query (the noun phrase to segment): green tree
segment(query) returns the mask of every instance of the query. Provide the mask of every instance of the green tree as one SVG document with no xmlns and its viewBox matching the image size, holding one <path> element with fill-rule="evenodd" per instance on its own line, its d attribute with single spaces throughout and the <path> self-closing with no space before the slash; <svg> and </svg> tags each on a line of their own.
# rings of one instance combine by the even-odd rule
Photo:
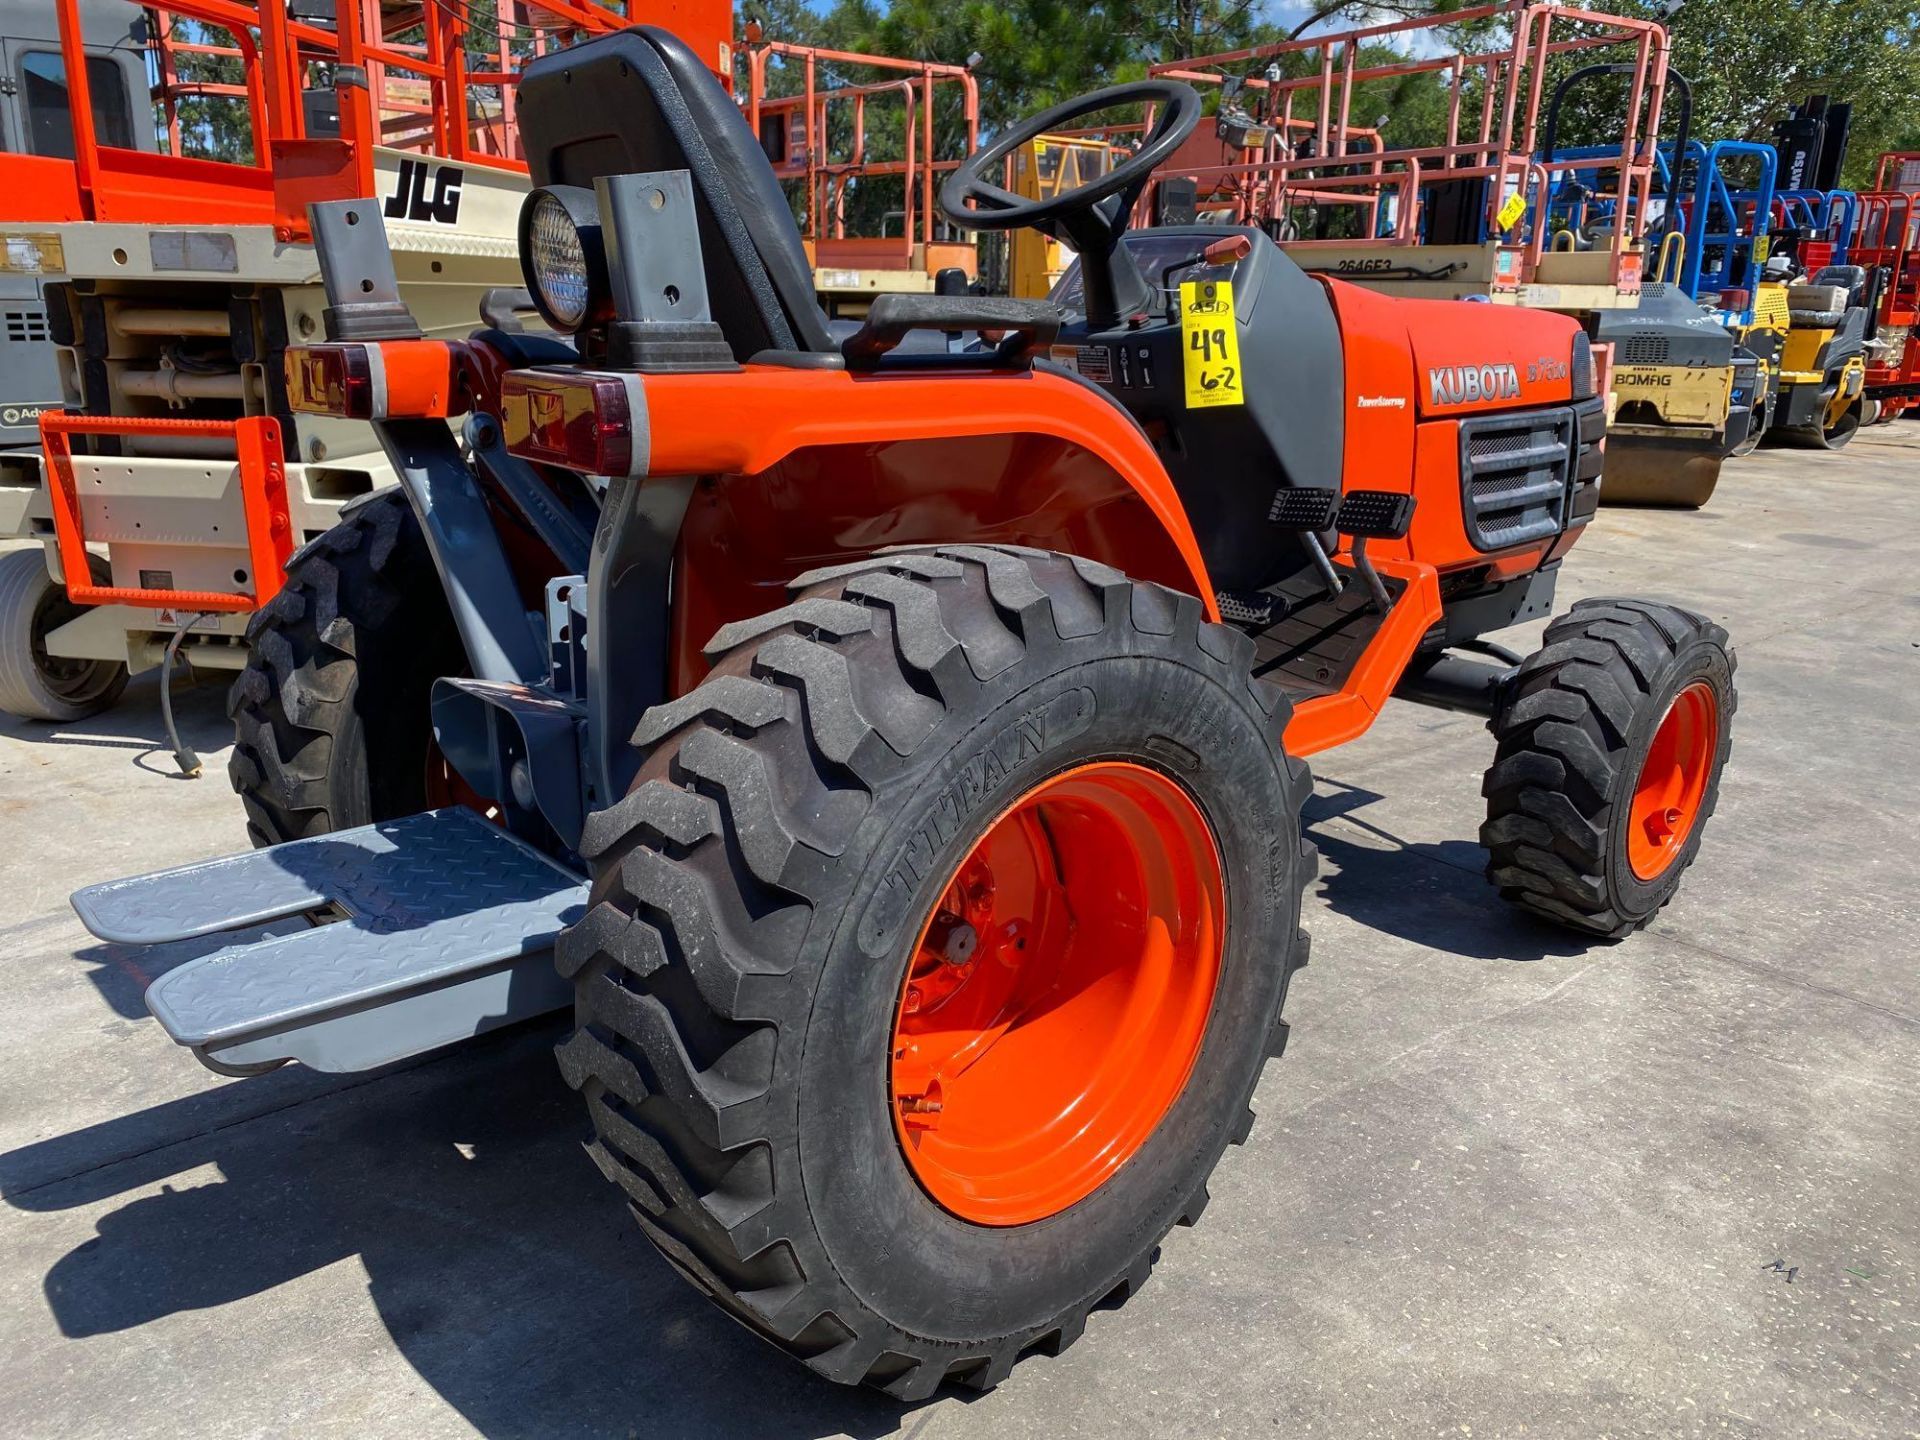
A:
<svg viewBox="0 0 1920 1440">
<path fill-rule="evenodd" d="M 232 162 L 250 162 L 255 155 L 248 101 L 242 96 L 199 93 L 195 86 L 217 85 L 246 87 L 250 80 L 238 52 L 222 54 L 180 50 L 174 53 L 176 89 L 175 111 L 179 152 L 185 156 Z M 221 27 L 193 20 L 179 20 L 172 35 L 175 42 L 225 48 L 233 47 L 233 35 Z M 166 118 L 163 107 L 155 105 L 155 121 L 166 141 Z"/>
</svg>

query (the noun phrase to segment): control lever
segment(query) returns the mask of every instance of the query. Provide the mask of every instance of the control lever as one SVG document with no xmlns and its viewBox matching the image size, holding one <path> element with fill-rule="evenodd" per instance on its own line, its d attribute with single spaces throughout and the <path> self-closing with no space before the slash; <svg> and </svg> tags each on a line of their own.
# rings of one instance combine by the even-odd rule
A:
<svg viewBox="0 0 1920 1440">
<path fill-rule="evenodd" d="M 1211 243 L 1201 252 L 1200 261 L 1210 266 L 1232 264 L 1247 257 L 1252 252 L 1252 240 L 1243 234 L 1225 236 Z"/>
<path fill-rule="evenodd" d="M 1172 291 L 1172 277 L 1175 272 L 1194 266 L 1206 267 L 1231 265 L 1247 257 L 1252 252 L 1252 240 L 1243 233 L 1222 237 L 1208 244 L 1194 260 L 1177 259 L 1165 267 L 1160 274 L 1160 289 Z"/>
</svg>

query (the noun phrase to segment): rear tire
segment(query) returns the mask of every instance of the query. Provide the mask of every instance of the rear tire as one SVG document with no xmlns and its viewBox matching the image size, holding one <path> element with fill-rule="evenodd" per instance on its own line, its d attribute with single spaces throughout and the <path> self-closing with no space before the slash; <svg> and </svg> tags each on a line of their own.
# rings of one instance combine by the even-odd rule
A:
<svg viewBox="0 0 1920 1440">
<path fill-rule="evenodd" d="M 336 525 L 290 558 L 285 587 L 254 616 L 248 627 L 249 662 L 232 687 L 227 706 L 237 734 L 228 774 L 245 807 L 251 842 L 263 846 L 415 813 L 429 806 L 427 783 L 432 737 L 428 706 L 433 679 L 464 672 L 465 658 L 435 567 L 408 501 L 392 488 L 350 507 Z"/>
<path fill-rule="evenodd" d="M 595 874 L 588 916 L 557 943 L 558 965 L 577 985 L 577 1030 L 558 1052 L 565 1079 L 584 1095 L 596 1133 L 590 1152 L 673 1267 L 751 1329 L 828 1378 L 919 1400 L 946 1380 L 989 1389 L 1027 1352 L 1057 1352 L 1079 1336 L 1090 1309 L 1140 1286 L 1169 1227 L 1198 1218 L 1210 1170 L 1250 1126 L 1252 1089 L 1287 1033 L 1279 1014 L 1290 974 L 1306 954 L 1297 914 L 1313 857 L 1298 828 L 1309 775 L 1279 748 L 1289 709 L 1279 692 L 1251 678 L 1247 638 L 1203 619 L 1199 602 L 1086 562 L 1024 549 L 953 546 L 894 552 L 801 576 L 787 608 L 723 628 L 708 648 L 715 668 L 693 692 L 649 712 L 636 735 L 644 763 L 627 798 L 590 818 L 582 845 Z M 1194 1062 L 1139 1147 L 1088 1194 L 1028 1223 L 971 1223 L 933 1199 L 897 1135 L 889 1075 L 910 952 L 956 866 L 1012 799 L 1071 769 L 1114 759 L 1167 776 L 1195 803 L 1214 837 L 1224 889 L 1225 939 Z"/>
<path fill-rule="evenodd" d="M 67 599 L 65 587 L 51 578 L 41 546 L 17 548 L 0 554 L 0 709 L 25 719 L 61 723 L 76 721 L 105 711 L 118 701 L 129 680 L 125 662 L 65 659 L 47 654 L 46 636 L 87 610 Z M 88 556 L 92 579 L 99 584 L 110 583 L 110 569 L 102 557 Z"/>
<path fill-rule="evenodd" d="M 1695 854 L 1715 804 L 1735 710 L 1734 657 L 1722 627 L 1678 607 L 1640 600 L 1607 598 L 1581 601 L 1546 629 L 1544 646 L 1524 662 L 1505 687 L 1490 727 L 1498 740 L 1497 758 L 1483 782 L 1489 810 L 1480 837 L 1489 854 L 1488 876 L 1506 899 L 1560 923 L 1611 939 L 1646 925 L 1672 896 Z M 1666 720 L 1693 705 L 1711 706 L 1711 722 L 1698 728 L 1707 747 L 1685 802 L 1685 830 L 1670 826 L 1670 852 L 1636 868 L 1636 853 L 1646 848 L 1632 833 L 1642 781 Z"/>
</svg>

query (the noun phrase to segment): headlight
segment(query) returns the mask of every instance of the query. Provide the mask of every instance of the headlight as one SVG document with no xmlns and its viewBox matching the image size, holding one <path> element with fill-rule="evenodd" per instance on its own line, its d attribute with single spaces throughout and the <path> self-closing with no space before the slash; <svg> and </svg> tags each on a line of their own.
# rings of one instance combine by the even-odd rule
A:
<svg viewBox="0 0 1920 1440">
<path fill-rule="evenodd" d="M 1573 398 L 1579 400 L 1591 398 L 1595 393 L 1595 378 L 1591 344 L 1590 339 L 1583 330 L 1574 335 L 1571 362 L 1571 386 Z"/>
<path fill-rule="evenodd" d="M 602 309 L 609 295 L 596 199 L 591 189 L 574 186 L 553 186 L 534 189 L 523 204 L 519 225 L 520 251 L 525 284 L 543 318 L 554 330 L 567 334 L 577 331 Z"/>
</svg>

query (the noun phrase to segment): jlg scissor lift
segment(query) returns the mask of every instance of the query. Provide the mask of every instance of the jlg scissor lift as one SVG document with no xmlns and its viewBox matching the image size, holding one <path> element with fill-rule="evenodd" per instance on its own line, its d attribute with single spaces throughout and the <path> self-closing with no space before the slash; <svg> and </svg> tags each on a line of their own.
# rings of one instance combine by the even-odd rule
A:
<svg viewBox="0 0 1920 1440">
<path fill-rule="evenodd" d="M 1040 200 L 1073 190 L 1104 175 L 1133 152 L 1121 133 L 1104 133 L 1043 135 L 1008 157 L 1003 187 L 1024 199 Z M 1016 298 L 1041 299 L 1049 294 L 1072 262 L 1073 251 L 1056 237 L 1033 230 L 1019 230 L 1007 237 L 1005 292 Z M 1129 136 L 1136 144 L 1143 136 Z"/>
<path fill-rule="evenodd" d="M 761 40 L 758 25 L 748 22 L 746 116 L 778 178 L 797 202 L 798 220 L 819 293 L 830 314 L 862 312 L 875 296 L 889 293 L 932 294 L 942 272 L 960 271 L 969 283 L 978 272 L 977 246 L 936 211 L 936 186 L 978 144 L 979 116 L 978 84 L 967 67 Z M 866 192 L 881 194 L 886 210 L 858 225 L 848 214 Z M 954 154 L 938 120 L 942 104 L 956 107 L 961 148 Z M 790 94 L 772 93 L 787 69 L 799 70 L 799 88 Z M 883 138 L 882 125 L 897 126 L 898 141 Z M 887 78 L 848 78 L 876 72 Z"/>
<path fill-rule="evenodd" d="M 10 266 L 0 252 L 0 494 L 33 486 L 39 467 L 38 415 L 61 404 L 56 352 L 49 333 L 40 276 Z M 0 152 L 59 158 L 73 155 L 73 143 L 58 15 L 46 0 L 0 0 Z M 135 125 L 133 117 L 144 112 L 147 83 L 141 9 L 127 0 L 79 0 L 97 131 L 130 148 L 155 149 L 157 139 L 152 127 Z"/>
<path fill-rule="evenodd" d="M 1883 275 L 1875 339 L 1880 343 L 1870 351 L 1866 377 L 1866 398 L 1879 420 L 1890 420 L 1920 408 L 1920 344 L 1915 344 L 1913 332 L 1920 319 L 1920 173 L 1920 152 L 1889 152 L 1879 156 L 1873 190 L 1858 195 L 1859 215 L 1849 258 L 1856 265 L 1879 271 Z"/>
<path fill-rule="evenodd" d="M 335 0 L 324 23 L 295 0 L 177 0 L 149 7 L 147 67 L 160 83 L 127 127 L 100 123 L 114 109 L 92 93 L 97 66 L 80 67 L 85 35 L 81 0 L 56 0 L 58 49 L 71 99 L 69 153 L 0 155 L 0 264 L 45 285 L 66 410 L 40 420 L 47 465 L 14 469 L 0 488 L 0 534 L 42 540 L 44 549 L 0 556 L 0 708 L 34 719 L 69 721 L 111 704 L 130 673 L 183 656 L 207 668 L 239 669 L 248 618 L 278 592 L 287 555 L 332 526 L 346 503 L 390 483 L 395 475 L 369 428 L 290 411 L 280 355 L 318 332 L 324 297 L 306 215 L 315 200 L 379 197 L 407 303 L 429 335 L 466 334 L 490 289 L 519 286 L 517 213 L 528 182 L 517 149 L 514 90 L 521 62 L 573 37 L 620 28 L 626 17 L 588 0 L 505 0 L 484 24 L 454 5 Z M 674 0 L 653 6 L 718 74 L 730 71 L 730 14 L 722 0 Z M 232 162 L 196 157 L 179 106 L 190 95 L 243 112 L 251 158 Z M 232 84 L 182 78 L 184 57 L 213 55 L 238 71 Z"/>
</svg>

